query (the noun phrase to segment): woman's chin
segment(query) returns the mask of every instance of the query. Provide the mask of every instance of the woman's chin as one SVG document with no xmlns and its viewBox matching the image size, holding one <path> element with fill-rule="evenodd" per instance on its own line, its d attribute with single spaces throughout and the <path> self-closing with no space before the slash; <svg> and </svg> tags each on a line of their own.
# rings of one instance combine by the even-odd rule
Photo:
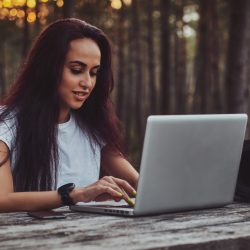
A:
<svg viewBox="0 0 250 250">
<path fill-rule="evenodd" d="M 84 104 L 84 102 L 80 102 L 82 103 L 79 103 L 71 105 L 71 109 L 76 110 L 81 108 Z"/>
</svg>

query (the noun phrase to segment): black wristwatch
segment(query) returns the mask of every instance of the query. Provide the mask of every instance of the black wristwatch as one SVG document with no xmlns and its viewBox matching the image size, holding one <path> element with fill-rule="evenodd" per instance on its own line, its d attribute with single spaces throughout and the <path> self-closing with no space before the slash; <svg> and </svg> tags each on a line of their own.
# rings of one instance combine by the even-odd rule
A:
<svg viewBox="0 0 250 250">
<path fill-rule="evenodd" d="M 73 183 L 68 183 L 62 186 L 57 189 L 58 194 L 61 196 L 62 204 L 65 206 L 74 205 L 74 203 L 72 199 L 69 195 L 70 192 L 75 188 L 75 184 Z"/>
</svg>

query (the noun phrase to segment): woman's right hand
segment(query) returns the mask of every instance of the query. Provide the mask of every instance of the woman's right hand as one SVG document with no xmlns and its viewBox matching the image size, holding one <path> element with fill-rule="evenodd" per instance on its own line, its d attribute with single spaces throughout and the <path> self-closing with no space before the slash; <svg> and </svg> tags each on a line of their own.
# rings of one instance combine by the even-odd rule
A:
<svg viewBox="0 0 250 250">
<path fill-rule="evenodd" d="M 74 202 L 82 202 L 99 201 L 103 201 L 112 200 L 119 201 L 123 198 L 129 205 L 133 206 L 133 202 L 130 197 L 134 197 L 136 193 L 136 192 L 132 186 L 126 181 L 112 176 L 105 176 L 93 184 L 92 184 L 83 188 L 77 188 L 72 191 L 71 196 Z"/>
</svg>

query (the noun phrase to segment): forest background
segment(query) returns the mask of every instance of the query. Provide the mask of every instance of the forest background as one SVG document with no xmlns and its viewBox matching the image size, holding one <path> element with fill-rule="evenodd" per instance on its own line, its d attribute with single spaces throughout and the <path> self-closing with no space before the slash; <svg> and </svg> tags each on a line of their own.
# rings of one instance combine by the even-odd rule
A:
<svg viewBox="0 0 250 250">
<path fill-rule="evenodd" d="M 82 0 L 0 0 L 0 94 L 2 98 L 17 76 L 19 68 L 31 46 L 33 38 L 48 24 L 59 18 L 66 17 L 74 17 L 82 19 L 103 29 L 109 36 L 113 46 L 113 62 L 115 86 L 112 96 L 118 114 L 123 124 L 126 151 L 129 158 L 135 166 L 139 166 L 147 115 L 156 114 L 194 114 L 229 113 L 250 113 L 250 107 L 249 97 L 250 81 L 250 1 L 246 0 Z M 250 136 L 250 126 L 247 127 L 246 139 Z"/>
</svg>

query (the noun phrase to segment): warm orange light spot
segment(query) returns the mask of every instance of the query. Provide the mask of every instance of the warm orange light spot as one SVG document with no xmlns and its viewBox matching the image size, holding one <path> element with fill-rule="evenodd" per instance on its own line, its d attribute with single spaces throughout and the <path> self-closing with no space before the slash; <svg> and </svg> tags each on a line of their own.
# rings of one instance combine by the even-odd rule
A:
<svg viewBox="0 0 250 250">
<path fill-rule="evenodd" d="M 3 0 L 3 7 L 10 8 L 8 7 L 12 7 L 12 1 L 10 0 Z"/>
<path fill-rule="evenodd" d="M 62 7 L 64 5 L 64 1 L 62 0 L 57 0 L 56 3 L 58 7 Z"/>
<path fill-rule="evenodd" d="M 45 3 L 49 1 L 47 0 L 40 0 L 40 2 L 41 2 Z"/>
<path fill-rule="evenodd" d="M 17 17 L 19 18 L 23 18 L 25 16 L 25 12 L 22 10 L 18 10 L 17 13 Z"/>
<path fill-rule="evenodd" d="M 35 12 L 30 12 L 29 14 L 28 12 L 27 20 L 30 24 L 31 23 L 35 21 L 36 20 L 36 16 Z"/>
<path fill-rule="evenodd" d="M 26 0 L 12 0 L 12 1 L 15 7 L 16 6 L 24 6 L 26 4 Z"/>
<path fill-rule="evenodd" d="M 35 8 L 36 4 L 36 1 L 34 0 L 27 0 L 27 6 L 30 8 Z"/>
<path fill-rule="evenodd" d="M 123 0 L 123 3 L 128 6 L 130 6 L 132 2 L 132 0 Z"/>
<path fill-rule="evenodd" d="M 6 8 L 4 8 L 0 10 L 1 12 L 1 16 L 5 17 L 9 15 L 9 10 Z"/>
<path fill-rule="evenodd" d="M 42 4 L 40 7 L 40 11 L 39 12 L 41 17 L 45 17 L 49 15 L 49 10 L 46 4 Z"/>
<path fill-rule="evenodd" d="M 121 0 L 112 0 L 111 5 L 111 7 L 118 10 L 119 9 L 122 7 L 122 3 Z"/>
<path fill-rule="evenodd" d="M 11 9 L 9 13 L 11 14 L 9 15 L 15 17 L 17 15 L 17 11 L 14 7 L 14 9 Z"/>
</svg>

